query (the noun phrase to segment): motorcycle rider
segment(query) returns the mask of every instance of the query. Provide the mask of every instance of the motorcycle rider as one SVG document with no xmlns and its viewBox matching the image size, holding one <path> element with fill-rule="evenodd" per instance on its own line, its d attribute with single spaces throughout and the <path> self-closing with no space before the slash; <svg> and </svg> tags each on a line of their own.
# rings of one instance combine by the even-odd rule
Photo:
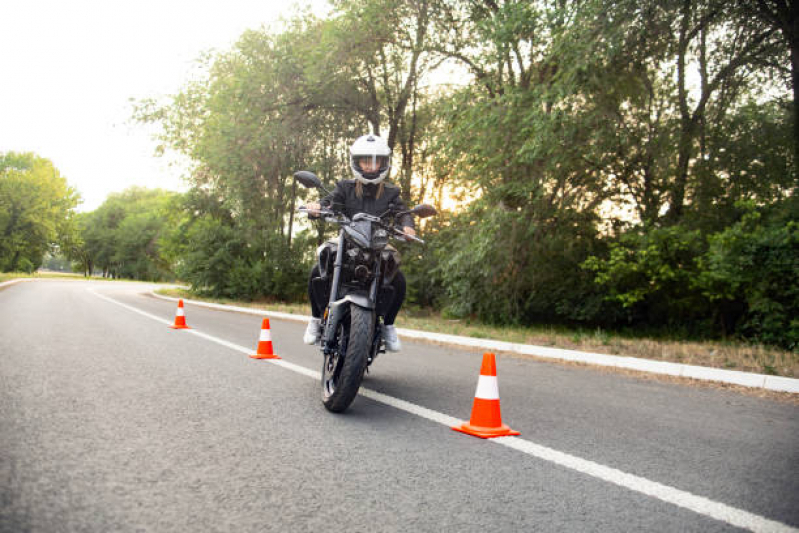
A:
<svg viewBox="0 0 799 533">
<path fill-rule="evenodd" d="M 384 181 L 390 171 L 391 159 L 391 150 L 385 140 L 375 135 L 365 135 L 358 138 L 350 148 L 350 165 L 354 180 L 340 180 L 332 193 L 319 201 L 308 203 L 305 207 L 312 213 L 335 204 L 340 209 L 350 218 L 357 213 L 362 212 L 377 216 L 381 215 L 387 211 L 391 205 L 397 210 L 402 211 L 407 209 L 401 197 L 399 188 Z M 392 281 L 394 296 L 384 317 L 385 328 L 383 334 L 387 350 L 396 352 L 402 348 L 394 326 L 394 321 L 404 300 L 406 286 L 404 275 L 399 270 Z M 303 339 L 306 344 L 315 344 L 321 338 L 321 316 L 327 302 L 319 300 L 312 288 L 312 280 L 320 275 L 318 264 L 311 271 L 308 289 L 312 312 L 312 318 L 307 327 Z M 399 221 L 406 235 L 416 236 L 412 215 L 404 215 Z"/>
</svg>

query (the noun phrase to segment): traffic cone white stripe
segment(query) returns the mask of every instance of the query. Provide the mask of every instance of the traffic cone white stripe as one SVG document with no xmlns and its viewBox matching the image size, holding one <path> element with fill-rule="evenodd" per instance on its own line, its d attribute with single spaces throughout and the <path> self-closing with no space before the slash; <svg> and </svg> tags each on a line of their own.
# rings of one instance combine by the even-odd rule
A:
<svg viewBox="0 0 799 533">
<path fill-rule="evenodd" d="M 271 335 L 271 331 L 267 329 L 262 329 L 260 333 L 260 336 L 259 341 L 270 341 L 272 340 Z"/>
<path fill-rule="evenodd" d="M 496 376 L 489 376 L 479 375 L 477 387 L 475 394 L 475 398 L 478 398 L 488 400 L 499 400 L 498 381 Z"/>
<path fill-rule="evenodd" d="M 184 309 L 183 307 L 178 307 L 176 312 L 176 316 L 185 316 Z"/>
</svg>

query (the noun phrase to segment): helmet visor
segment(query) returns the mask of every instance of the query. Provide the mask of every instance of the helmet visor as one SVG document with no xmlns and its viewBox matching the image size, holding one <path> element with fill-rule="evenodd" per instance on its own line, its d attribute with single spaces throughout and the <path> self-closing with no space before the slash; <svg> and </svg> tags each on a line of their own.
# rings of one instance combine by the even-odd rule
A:
<svg viewBox="0 0 799 533">
<path fill-rule="evenodd" d="M 384 171 L 388 168 L 389 160 L 389 156 L 365 155 L 354 156 L 354 161 L 355 167 L 362 172 L 364 176 L 375 174 L 375 177 Z"/>
</svg>

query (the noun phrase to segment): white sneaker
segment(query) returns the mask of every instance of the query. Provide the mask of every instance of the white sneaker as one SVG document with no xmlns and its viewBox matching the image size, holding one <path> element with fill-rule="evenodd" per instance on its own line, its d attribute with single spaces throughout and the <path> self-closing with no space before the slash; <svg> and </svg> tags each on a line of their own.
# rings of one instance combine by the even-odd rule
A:
<svg viewBox="0 0 799 533">
<path fill-rule="evenodd" d="M 394 325 L 389 325 L 384 327 L 383 333 L 383 337 L 385 342 L 386 351 L 397 352 L 401 350 L 401 343 L 397 335 L 396 329 Z"/>
<path fill-rule="evenodd" d="M 312 318 L 309 322 L 303 337 L 303 343 L 310 345 L 316 344 L 320 340 L 321 334 L 321 320 L 317 318 Z"/>
</svg>

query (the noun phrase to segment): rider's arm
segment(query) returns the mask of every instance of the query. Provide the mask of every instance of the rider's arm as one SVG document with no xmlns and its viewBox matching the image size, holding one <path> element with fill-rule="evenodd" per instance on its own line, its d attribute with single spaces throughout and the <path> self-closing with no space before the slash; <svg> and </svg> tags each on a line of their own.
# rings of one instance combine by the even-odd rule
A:
<svg viewBox="0 0 799 533">
<path fill-rule="evenodd" d="M 343 189 L 339 182 L 332 193 L 322 198 L 316 202 L 310 202 L 306 204 L 306 208 L 313 212 L 308 214 L 310 218 L 318 218 L 319 216 L 318 211 L 323 208 L 328 208 L 335 204 L 343 205 L 345 196 Z"/>
<path fill-rule="evenodd" d="M 415 225 L 413 217 L 409 213 L 400 218 L 399 222 L 402 227 L 404 232 L 411 235 L 415 235 Z M 406 211 L 407 209 L 406 205 L 403 200 L 400 194 L 397 194 L 397 198 L 393 200 L 395 207 L 398 211 Z"/>
<path fill-rule="evenodd" d="M 344 206 L 346 202 L 346 194 L 343 185 L 342 181 L 337 182 L 333 192 L 320 200 L 319 203 L 324 207 L 328 208 L 334 205 Z"/>
</svg>

